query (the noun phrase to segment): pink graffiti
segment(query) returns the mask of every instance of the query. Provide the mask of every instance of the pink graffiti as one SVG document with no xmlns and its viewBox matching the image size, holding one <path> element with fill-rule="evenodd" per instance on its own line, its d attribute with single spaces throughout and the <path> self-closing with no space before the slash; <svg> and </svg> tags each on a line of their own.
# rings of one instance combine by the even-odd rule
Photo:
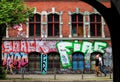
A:
<svg viewBox="0 0 120 82">
<path fill-rule="evenodd" d="M 14 52 L 15 53 L 22 52 L 26 53 L 35 52 L 45 53 L 46 54 L 50 52 L 56 52 L 57 50 L 56 45 L 56 41 L 4 41 L 2 45 L 3 53 L 7 53 Z"/>
<path fill-rule="evenodd" d="M 19 24 L 17 24 L 13 26 L 14 29 L 18 29 L 18 30 L 22 28 L 22 24 L 17 25 Z"/>
<path fill-rule="evenodd" d="M 1 64 L 5 67 L 8 67 L 12 64 L 15 68 L 20 69 L 22 67 L 26 66 L 28 63 L 28 58 L 25 54 L 24 56 L 24 52 L 21 56 L 21 53 L 13 54 L 15 53 L 11 54 L 6 54 L 5 52 L 3 59 L 3 63 Z"/>
</svg>

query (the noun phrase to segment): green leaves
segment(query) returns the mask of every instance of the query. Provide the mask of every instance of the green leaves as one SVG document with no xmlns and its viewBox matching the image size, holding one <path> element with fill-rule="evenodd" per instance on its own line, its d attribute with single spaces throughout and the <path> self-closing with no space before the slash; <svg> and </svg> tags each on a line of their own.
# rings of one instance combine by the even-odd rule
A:
<svg viewBox="0 0 120 82">
<path fill-rule="evenodd" d="M 34 8 L 30 8 L 25 4 L 23 0 L 0 0 L 0 24 L 6 24 L 10 26 L 14 26 L 12 25 L 16 24 L 24 23 L 28 20 L 26 19 L 33 15 Z"/>
</svg>

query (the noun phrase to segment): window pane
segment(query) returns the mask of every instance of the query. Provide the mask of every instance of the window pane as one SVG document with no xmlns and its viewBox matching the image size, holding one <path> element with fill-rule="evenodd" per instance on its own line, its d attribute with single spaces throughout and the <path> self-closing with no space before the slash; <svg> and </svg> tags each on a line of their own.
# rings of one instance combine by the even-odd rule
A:
<svg viewBox="0 0 120 82">
<path fill-rule="evenodd" d="M 83 36 L 83 24 L 78 24 L 78 36 Z"/>
<path fill-rule="evenodd" d="M 95 17 L 92 13 L 92 15 L 90 15 L 90 22 L 94 22 L 95 21 Z"/>
<path fill-rule="evenodd" d="M 36 24 L 36 36 L 40 36 L 41 31 L 40 24 Z"/>
<path fill-rule="evenodd" d="M 59 36 L 59 24 L 55 24 L 54 28 L 54 32 L 55 36 Z"/>
<path fill-rule="evenodd" d="M 95 36 L 95 26 L 96 25 L 92 24 L 90 26 L 90 32 L 91 36 Z"/>
<path fill-rule="evenodd" d="M 54 20 L 55 22 L 59 22 L 59 15 L 54 15 Z"/>
<path fill-rule="evenodd" d="M 101 22 L 101 16 L 100 15 L 96 15 L 96 20 L 97 22 Z"/>
<path fill-rule="evenodd" d="M 77 21 L 76 18 L 76 14 L 73 14 L 72 16 L 72 20 L 70 21 L 75 22 Z"/>
<path fill-rule="evenodd" d="M 53 31 L 52 28 L 52 24 L 48 24 L 48 36 L 52 36 Z"/>
<path fill-rule="evenodd" d="M 29 22 L 34 22 L 34 16 L 29 18 Z"/>
<path fill-rule="evenodd" d="M 101 24 L 97 24 L 97 36 L 101 36 Z"/>
<path fill-rule="evenodd" d="M 48 16 L 48 22 L 52 22 L 53 18 L 53 15 L 51 14 L 49 15 Z"/>
<path fill-rule="evenodd" d="M 34 36 L 34 24 L 29 24 L 29 36 Z"/>
<path fill-rule="evenodd" d="M 78 20 L 79 22 L 83 22 L 83 15 L 78 14 L 80 15 L 78 15 Z"/>
<path fill-rule="evenodd" d="M 41 20 L 41 18 L 39 14 L 36 14 L 36 22 L 40 22 Z"/>
<path fill-rule="evenodd" d="M 72 24 L 72 36 L 77 36 L 76 29 L 76 24 Z"/>
</svg>

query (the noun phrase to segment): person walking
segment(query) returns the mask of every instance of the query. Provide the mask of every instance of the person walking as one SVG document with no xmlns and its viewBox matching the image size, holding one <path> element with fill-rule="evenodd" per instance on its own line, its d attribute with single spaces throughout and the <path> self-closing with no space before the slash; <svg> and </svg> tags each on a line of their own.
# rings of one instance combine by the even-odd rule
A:
<svg viewBox="0 0 120 82">
<path fill-rule="evenodd" d="M 100 71 L 105 75 L 103 76 L 107 76 L 107 72 L 106 71 L 103 67 L 103 61 L 101 55 L 99 53 L 99 67 Z"/>
<path fill-rule="evenodd" d="M 99 68 L 99 63 L 100 63 L 99 59 L 99 55 L 98 53 L 95 57 L 95 69 L 96 75 L 98 78 L 99 73 L 102 77 L 102 74 Z"/>
</svg>

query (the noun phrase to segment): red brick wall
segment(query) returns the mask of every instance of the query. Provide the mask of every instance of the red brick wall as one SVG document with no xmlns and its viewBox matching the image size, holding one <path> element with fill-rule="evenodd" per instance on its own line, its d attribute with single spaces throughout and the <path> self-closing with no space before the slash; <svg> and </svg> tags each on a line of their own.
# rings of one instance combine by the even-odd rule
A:
<svg viewBox="0 0 120 82">
<path fill-rule="evenodd" d="M 63 25 L 62 30 L 63 36 L 68 37 L 69 35 L 69 30 L 68 32 L 69 28 L 69 23 L 68 25 L 69 21 L 69 20 L 68 16 L 69 18 L 68 12 L 70 11 L 71 12 L 75 12 L 75 9 L 78 8 L 80 9 L 80 12 L 89 11 L 89 12 L 93 12 L 93 7 L 83 2 L 74 1 L 76 2 L 72 1 L 65 1 L 67 2 L 61 1 L 55 1 L 57 2 L 53 1 L 43 1 L 39 2 L 26 2 L 26 4 L 30 7 L 36 7 L 38 13 L 39 12 L 44 11 L 44 10 L 48 12 L 51 12 L 52 11 L 52 7 L 54 7 L 56 12 L 58 12 L 62 11 L 63 12 L 62 19 Z M 104 2 L 103 4 L 108 7 L 110 7 L 110 3 L 108 2 Z M 11 34 L 10 32 L 10 36 L 15 34 L 17 33 L 13 33 Z"/>
</svg>

